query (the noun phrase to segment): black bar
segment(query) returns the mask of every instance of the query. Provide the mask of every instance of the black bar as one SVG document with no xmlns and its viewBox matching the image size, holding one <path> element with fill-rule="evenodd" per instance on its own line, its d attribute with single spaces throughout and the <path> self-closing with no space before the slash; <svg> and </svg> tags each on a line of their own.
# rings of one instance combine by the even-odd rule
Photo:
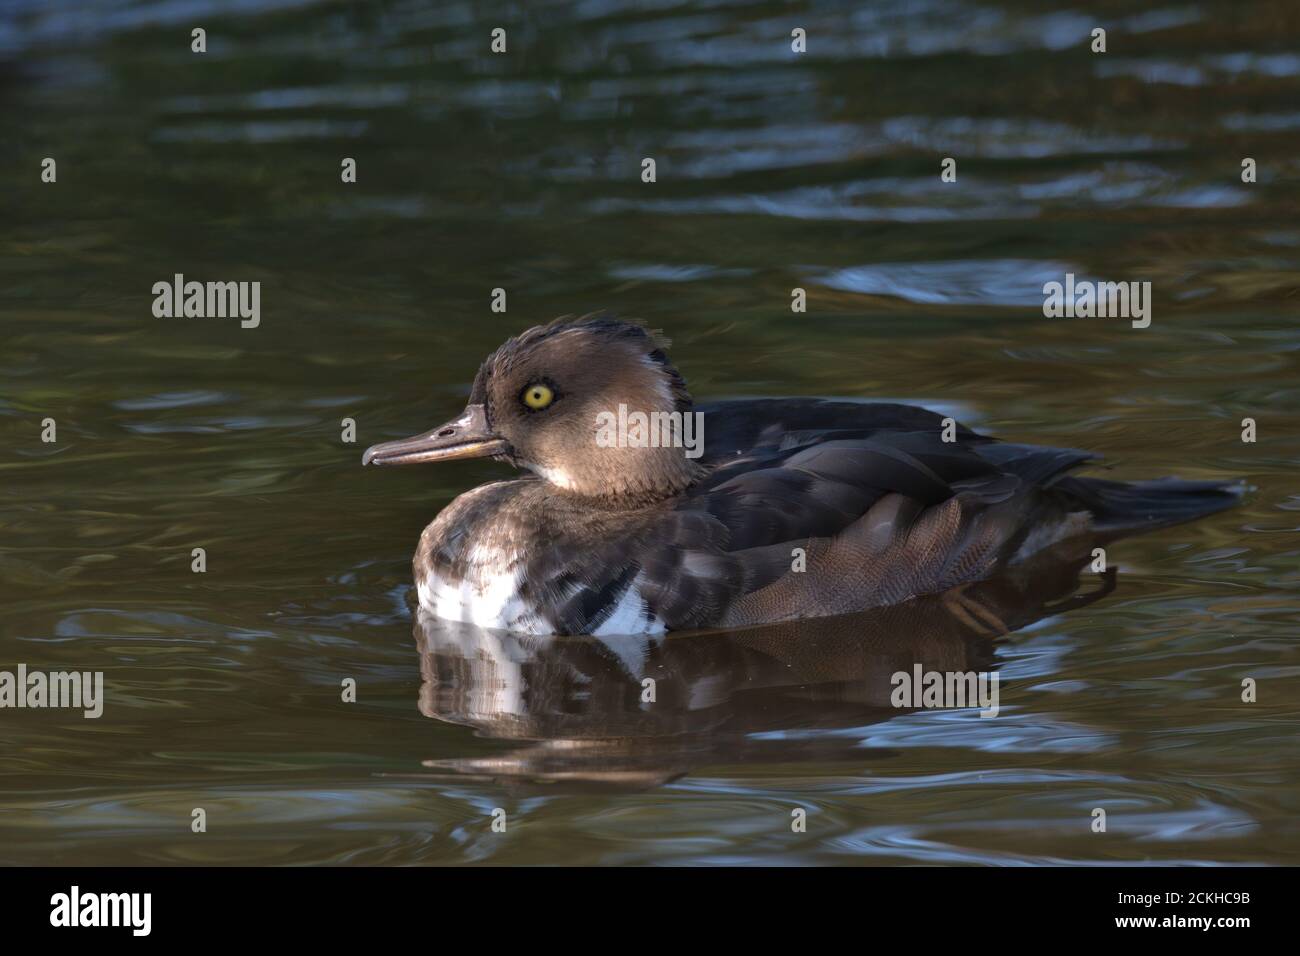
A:
<svg viewBox="0 0 1300 956">
<path fill-rule="evenodd" d="M 433 870 L 426 868 L 47 868 L 0 870 L 0 909 L 8 939 L 38 935 L 80 943 L 111 939 L 209 943 L 290 939 L 298 943 L 398 939 L 417 933 L 454 937 L 479 927 L 488 942 L 498 942 L 517 933 L 538 943 L 571 933 L 581 939 L 597 924 L 636 938 L 703 920 L 725 933 L 764 932 L 775 920 L 793 931 L 819 935 L 829 926 L 859 935 L 863 943 L 895 930 L 928 941 L 994 939 L 1003 931 L 1052 931 L 1057 939 L 1186 940 L 1196 936 L 1228 945 L 1259 929 L 1275 933 L 1285 928 L 1295 872 L 1281 868 L 748 868 L 744 869 L 686 868 L 606 869 L 465 867 Z M 149 936 L 135 937 L 132 927 L 53 927 L 56 894 L 68 896 L 75 885 L 84 907 L 87 894 L 149 893 Z M 1210 919 L 1211 927 L 1163 924 L 1164 920 Z M 1154 920 L 1154 925 L 1118 925 L 1124 919 Z M 1247 924 L 1228 926 L 1214 921 L 1244 919 Z"/>
</svg>

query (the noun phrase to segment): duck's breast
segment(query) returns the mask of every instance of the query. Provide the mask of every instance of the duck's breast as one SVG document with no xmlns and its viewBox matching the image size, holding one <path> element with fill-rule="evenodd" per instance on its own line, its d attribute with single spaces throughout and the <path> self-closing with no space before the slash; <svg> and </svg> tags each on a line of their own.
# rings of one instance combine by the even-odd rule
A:
<svg viewBox="0 0 1300 956">
<path fill-rule="evenodd" d="M 485 485 L 457 498 L 425 529 L 413 564 L 420 606 L 443 619 L 525 634 L 591 634 L 596 636 L 665 633 L 665 622 L 651 610 L 641 593 L 639 569 L 615 558 L 610 540 L 577 522 L 554 522 L 537 482 L 528 480 Z"/>
<path fill-rule="evenodd" d="M 517 553 L 473 547 L 467 551 L 467 560 L 457 568 L 432 569 L 421 579 L 416 579 L 419 605 L 440 618 L 521 633 L 538 634 L 552 633 L 553 629 L 539 609 L 531 605 L 521 592 L 522 566 Z"/>
</svg>

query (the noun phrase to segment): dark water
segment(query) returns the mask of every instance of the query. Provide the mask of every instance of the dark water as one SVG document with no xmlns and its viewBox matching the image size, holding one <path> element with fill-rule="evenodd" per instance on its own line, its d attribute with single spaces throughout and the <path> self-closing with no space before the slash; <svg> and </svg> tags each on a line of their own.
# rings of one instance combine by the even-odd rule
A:
<svg viewBox="0 0 1300 956">
<path fill-rule="evenodd" d="M 930 1 L 897 3 L 587 2 L 522 4 L 106 2 L 0 2 L 0 578 L 0 668 L 103 670 L 108 700 L 98 721 L 67 711 L 0 710 L 0 861 L 11 863 L 735 863 L 1297 862 L 1300 455 L 1300 8 L 1293 2 L 1153 4 Z M 1120 477 L 1245 478 L 1253 489 L 1239 510 L 1112 546 L 1109 578 L 1076 568 L 799 631 L 675 636 L 663 642 L 517 639 L 411 620 L 408 561 L 421 527 L 453 496 L 504 471 L 479 463 L 379 472 L 358 467 L 364 445 L 420 430 L 457 412 L 479 360 L 511 332 L 559 314 L 608 307 L 665 329 L 696 396 L 830 395 L 919 401 L 1006 438 L 1097 449 Z M 886 703 L 887 673 L 915 664 L 999 670 L 1002 711 L 898 712 Z M 1041 285 L 1064 274 L 1153 282 L 1153 323 L 1043 317 Z M 153 318 L 151 286 L 173 277 L 262 282 L 261 321 Z M 659 703 L 639 705 L 642 676 L 657 677 Z M 492 27 L 508 29 L 508 54 L 488 53 Z M 1108 28 L 1108 53 L 1089 52 L 1088 32 Z M 208 29 L 208 54 L 189 52 L 193 26 Z M 357 158 L 358 183 L 340 183 L 341 158 Z M 489 311 L 492 288 L 508 289 L 508 313 Z M 958 159 L 958 182 L 939 181 L 943 156 Z M 808 313 L 789 311 L 793 287 L 808 289 Z M 790 52 L 792 28 L 808 30 L 808 53 Z M 190 572 L 192 548 L 207 549 L 207 573 Z M 57 184 L 39 181 L 45 156 L 57 159 Z M 657 158 L 657 183 L 640 182 L 645 156 Z M 1242 158 L 1258 161 L 1258 182 L 1241 182 Z M 1108 811 L 1108 833 L 1090 832 L 1095 807 Z M 342 418 L 357 420 L 357 443 L 340 441 Z M 57 444 L 40 442 L 45 417 L 57 420 Z M 1258 681 L 1258 702 L 1242 703 L 1242 679 Z M 190 832 L 196 807 L 207 810 L 208 833 Z M 1240 440 L 1244 417 L 1258 422 L 1258 442 Z M 807 810 L 807 833 L 790 831 L 795 808 Z"/>
</svg>

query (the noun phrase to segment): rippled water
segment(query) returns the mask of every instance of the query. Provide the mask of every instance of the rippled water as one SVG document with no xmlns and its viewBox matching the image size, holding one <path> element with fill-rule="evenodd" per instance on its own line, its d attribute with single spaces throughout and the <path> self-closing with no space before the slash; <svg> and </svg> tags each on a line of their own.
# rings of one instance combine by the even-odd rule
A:
<svg viewBox="0 0 1300 956">
<path fill-rule="evenodd" d="M 0 668 L 103 670 L 109 699 L 99 721 L 60 711 L 0 710 L 0 861 L 13 863 L 1297 862 L 1297 793 L 1300 254 L 1300 12 L 1292 1 L 1155 5 L 937 1 L 894 3 L 478 3 L 23 2 L 0 5 L 0 322 L 0 577 Z M 1245 478 L 1253 488 L 1242 508 L 1112 547 L 1113 577 L 1059 567 L 1033 584 L 994 582 L 961 605 L 936 601 L 798 630 L 673 636 L 665 641 L 521 640 L 411 619 L 409 557 L 421 528 L 453 495 L 504 472 L 490 463 L 378 472 L 358 467 L 362 446 L 422 429 L 457 412 L 479 360 L 508 334 L 558 314 L 610 308 L 665 328 L 696 396 L 829 395 L 922 402 L 1006 438 L 1097 449 L 1120 477 Z M 897 712 L 881 696 L 887 672 L 916 663 L 999 669 L 1002 711 Z M 1043 318 L 1041 286 L 1061 274 L 1153 282 L 1153 322 Z M 190 278 L 262 281 L 262 322 L 153 318 L 151 286 L 179 272 Z M 639 706 L 643 675 L 658 678 L 659 704 Z M 508 28 L 508 55 L 487 53 L 493 26 Z M 208 54 L 189 52 L 191 27 L 208 29 Z M 790 313 L 792 287 L 808 289 L 808 314 Z M 340 184 L 341 158 L 357 158 L 358 183 Z M 1087 49 L 1095 25 L 1108 28 L 1107 54 Z M 508 289 L 508 314 L 489 311 L 492 288 Z M 943 156 L 958 159 L 958 182 L 939 181 Z M 808 30 L 808 53 L 790 52 L 792 28 Z M 57 185 L 39 182 L 45 156 L 57 159 Z M 1093 807 L 1108 810 L 1108 833 L 1091 833 Z M 1242 157 L 1257 159 L 1258 183 L 1241 182 Z M 644 156 L 657 158 L 658 182 L 640 182 Z M 807 833 L 791 833 L 791 809 L 807 809 Z M 190 572 L 193 547 L 207 549 L 207 573 Z M 1258 442 L 1241 442 L 1242 418 L 1258 420 Z M 39 441 L 44 417 L 57 420 L 57 444 Z M 207 810 L 208 833 L 190 832 L 193 808 Z M 342 418 L 358 422 L 356 445 L 340 441 Z M 1245 677 L 1258 681 L 1258 702 L 1240 701 Z M 357 703 L 339 699 L 345 677 L 358 682 Z M 507 833 L 491 832 L 493 808 L 507 811 Z"/>
</svg>

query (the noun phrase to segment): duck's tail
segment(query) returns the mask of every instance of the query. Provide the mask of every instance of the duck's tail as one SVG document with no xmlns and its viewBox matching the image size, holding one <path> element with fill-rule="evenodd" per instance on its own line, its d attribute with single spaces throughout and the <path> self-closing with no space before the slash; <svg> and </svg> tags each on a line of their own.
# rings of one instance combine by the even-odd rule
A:
<svg viewBox="0 0 1300 956">
<path fill-rule="evenodd" d="M 1122 482 L 1090 477 L 1071 476 L 1058 482 L 1053 486 L 1072 496 L 1093 514 L 1093 531 L 1106 536 L 1116 536 L 1146 532 L 1194 520 L 1239 504 L 1246 490 L 1245 482 L 1197 481 L 1168 478 L 1131 482 Z"/>
</svg>

